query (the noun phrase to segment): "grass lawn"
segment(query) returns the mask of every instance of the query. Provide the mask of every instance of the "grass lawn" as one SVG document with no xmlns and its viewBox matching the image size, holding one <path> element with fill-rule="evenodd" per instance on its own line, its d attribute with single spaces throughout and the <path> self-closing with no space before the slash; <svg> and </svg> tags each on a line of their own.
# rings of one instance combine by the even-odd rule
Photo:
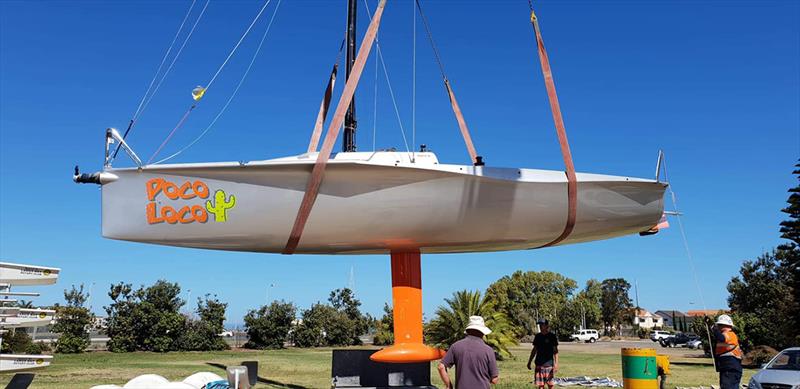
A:
<svg viewBox="0 0 800 389">
<path fill-rule="evenodd" d="M 30 389 L 56 388 L 61 389 L 84 389 L 101 384 L 123 384 L 129 379 L 141 374 L 155 373 L 172 380 L 179 380 L 197 371 L 210 371 L 224 376 L 223 366 L 237 364 L 247 360 L 259 360 L 259 376 L 268 383 L 261 383 L 256 387 L 291 388 L 330 388 L 331 349 L 287 349 L 271 351 L 234 351 L 199 353 L 137 353 L 119 354 L 104 352 L 95 352 L 76 355 L 56 355 L 52 365 L 38 372 Z M 608 376 L 621 381 L 621 365 L 619 353 L 565 350 L 561 352 L 561 369 L 558 376 Z M 672 366 L 672 375 L 668 381 L 669 387 L 682 386 L 709 386 L 718 382 L 712 365 L 697 364 L 696 359 L 671 358 L 676 362 Z M 497 388 L 531 388 L 531 375 L 525 368 L 529 348 L 520 347 L 513 350 L 516 359 L 500 362 L 501 380 Z M 11 374 L 2 374 L 0 378 L 0 386 L 4 386 L 11 378 Z M 432 363 L 432 381 L 435 385 L 441 383 Z M 754 372 L 746 370 L 743 379 L 744 384 Z"/>
</svg>

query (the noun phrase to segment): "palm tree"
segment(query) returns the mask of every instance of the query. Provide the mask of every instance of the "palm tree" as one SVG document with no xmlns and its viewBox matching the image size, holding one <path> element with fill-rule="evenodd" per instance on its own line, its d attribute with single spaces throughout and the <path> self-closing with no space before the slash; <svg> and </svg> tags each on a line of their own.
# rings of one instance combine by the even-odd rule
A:
<svg viewBox="0 0 800 389">
<path fill-rule="evenodd" d="M 441 348 L 447 348 L 454 343 L 464 337 L 464 331 L 469 322 L 469 317 L 475 315 L 482 316 L 486 324 L 493 332 L 483 339 L 502 358 L 511 357 L 508 347 L 517 344 L 512 325 L 506 315 L 496 310 L 493 302 L 478 291 L 471 291 L 463 290 L 454 293 L 453 298 L 445 299 L 446 305 L 437 308 L 434 319 L 430 321 L 426 327 L 426 335 L 429 341 Z"/>
</svg>

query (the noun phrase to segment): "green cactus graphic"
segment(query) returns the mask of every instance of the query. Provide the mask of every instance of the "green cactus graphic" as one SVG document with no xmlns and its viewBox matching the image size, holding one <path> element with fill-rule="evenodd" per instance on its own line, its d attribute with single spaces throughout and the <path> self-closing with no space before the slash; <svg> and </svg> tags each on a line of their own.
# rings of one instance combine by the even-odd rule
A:
<svg viewBox="0 0 800 389">
<path fill-rule="evenodd" d="M 206 209 L 210 212 L 214 214 L 216 222 L 224 222 L 228 219 L 226 214 L 227 210 L 233 208 L 236 203 L 236 198 L 232 194 L 226 202 L 226 193 L 222 190 L 216 190 L 214 198 L 214 203 L 210 200 L 206 201 Z"/>
</svg>

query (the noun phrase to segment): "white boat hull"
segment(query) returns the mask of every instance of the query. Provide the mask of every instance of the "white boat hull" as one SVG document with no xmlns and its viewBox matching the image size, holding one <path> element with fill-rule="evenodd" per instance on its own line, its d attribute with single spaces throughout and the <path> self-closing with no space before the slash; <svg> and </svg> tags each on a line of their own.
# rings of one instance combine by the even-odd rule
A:
<svg viewBox="0 0 800 389">
<path fill-rule="evenodd" d="M 0 316 L 0 328 L 25 328 L 46 326 L 52 324 L 55 318 L 55 310 L 39 309 L 32 309 L 20 308 L 15 315 L 7 316 Z"/>
<path fill-rule="evenodd" d="M 296 252 L 312 254 L 366 254 L 418 248 L 424 253 L 474 252 L 539 248 L 562 234 L 567 218 L 567 183 L 565 173 L 557 171 L 442 165 L 432 153 L 416 153 L 413 163 L 407 153 L 380 152 L 376 153 L 339 153 L 329 162 L 321 188 Z M 105 172 L 115 177 L 102 186 L 102 236 L 114 239 L 195 248 L 278 253 L 285 248 L 317 154 L 243 164 L 232 163 L 160 165 L 138 169 L 110 169 Z M 573 232 L 559 245 L 603 239 L 646 231 L 657 224 L 663 213 L 663 196 L 666 184 L 652 180 L 578 173 L 577 219 Z M 213 208 L 226 202 L 228 209 Z M 218 200 L 215 195 L 218 190 L 224 192 Z"/>
<path fill-rule="evenodd" d="M 54 284 L 57 280 L 61 270 L 57 268 L 11 263 L 0 262 L 0 284 L 5 284 L 13 286 L 30 285 L 47 285 Z"/>
<path fill-rule="evenodd" d="M 52 356 L 46 355 L 27 355 L 5 354 L 0 354 L 0 372 L 15 372 L 43 368 L 49 366 L 53 358 Z"/>
</svg>

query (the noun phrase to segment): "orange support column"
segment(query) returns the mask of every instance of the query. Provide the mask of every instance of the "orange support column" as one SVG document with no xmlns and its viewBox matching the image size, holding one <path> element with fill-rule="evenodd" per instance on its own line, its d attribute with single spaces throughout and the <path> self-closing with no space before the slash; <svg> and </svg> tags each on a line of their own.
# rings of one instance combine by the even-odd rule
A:
<svg viewBox="0 0 800 389">
<path fill-rule="evenodd" d="M 427 346 L 423 343 L 422 297 L 420 251 L 412 252 L 391 252 L 393 308 L 394 330 L 394 345 L 381 350 L 371 355 L 370 359 L 377 362 L 400 363 L 425 362 L 443 358 L 443 351 L 438 349 Z"/>
</svg>

